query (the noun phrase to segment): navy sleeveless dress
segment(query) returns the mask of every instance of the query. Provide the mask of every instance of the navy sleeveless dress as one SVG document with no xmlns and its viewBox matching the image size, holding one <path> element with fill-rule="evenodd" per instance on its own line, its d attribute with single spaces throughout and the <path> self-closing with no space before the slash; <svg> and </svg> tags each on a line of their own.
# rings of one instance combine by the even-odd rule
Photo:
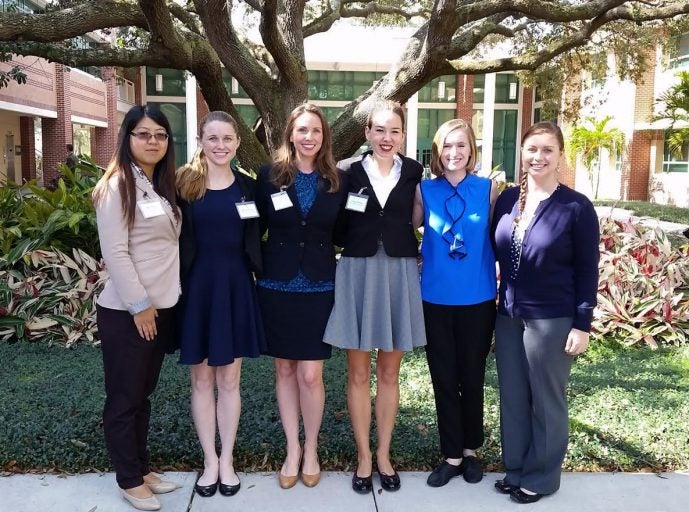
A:
<svg viewBox="0 0 689 512">
<path fill-rule="evenodd" d="M 208 366 L 220 366 L 230 364 L 238 357 L 258 357 L 266 346 L 253 278 L 249 270 L 243 248 L 243 225 L 234 204 L 241 200 L 241 190 L 236 180 L 230 187 L 218 190 L 207 190 L 204 197 L 191 203 L 192 218 L 183 220 L 193 222 L 196 250 L 192 267 L 182 287 L 179 324 L 180 348 L 180 364 L 197 364 L 208 358 Z"/>
</svg>

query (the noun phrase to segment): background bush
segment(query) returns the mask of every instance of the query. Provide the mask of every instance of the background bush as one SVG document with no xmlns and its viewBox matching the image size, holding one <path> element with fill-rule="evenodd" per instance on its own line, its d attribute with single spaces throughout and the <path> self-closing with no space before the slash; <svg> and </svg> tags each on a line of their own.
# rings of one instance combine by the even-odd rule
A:
<svg viewBox="0 0 689 512">
<path fill-rule="evenodd" d="M 0 269 L 13 268 L 27 252 L 38 249 L 57 249 L 71 254 L 72 249 L 79 249 L 95 257 L 100 258 L 95 212 L 91 200 L 91 193 L 103 171 L 89 160 L 85 159 L 73 170 L 64 165 L 60 167 L 63 176 L 57 183 L 55 190 L 44 189 L 32 181 L 22 186 L 7 184 L 0 187 Z"/>
</svg>

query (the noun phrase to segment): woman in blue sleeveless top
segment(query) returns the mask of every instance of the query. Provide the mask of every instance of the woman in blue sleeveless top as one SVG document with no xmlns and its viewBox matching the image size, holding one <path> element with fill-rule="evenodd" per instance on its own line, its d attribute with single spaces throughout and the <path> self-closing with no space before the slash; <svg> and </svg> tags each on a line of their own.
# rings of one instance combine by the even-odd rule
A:
<svg viewBox="0 0 689 512">
<path fill-rule="evenodd" d="M 495 261 L 489 233 L 491 209 L 497 196 L 497 185 L 490 180 L 473 174 L 476 156 L 475 136 L 470 125 L 461 119 L 453 119 L 441 125 L 435 135 L 432 147 L 431 171 L 437 179 L 422 181 L 417 188 L 414 212 L 414 226 L 423 226 L 421 289 L 427 340 L 426 352 L 435 395 L 441 451 L 446 458 L 430 475 L 426 483 L 433 487 L 443 486 L 454 476 L 462 475 L 468 483 L 477 483 L 482 479 L 483 471 L 475 452 L 483 443 L 483 390 L 486 358 L 491 344 L 496 312 L 496 280 Z"/>
</svg>

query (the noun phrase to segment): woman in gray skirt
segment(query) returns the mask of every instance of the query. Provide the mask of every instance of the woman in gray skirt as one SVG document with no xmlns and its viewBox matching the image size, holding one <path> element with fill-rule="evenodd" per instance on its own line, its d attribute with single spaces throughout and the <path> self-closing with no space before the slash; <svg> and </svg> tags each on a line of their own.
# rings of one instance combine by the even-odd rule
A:
<svg viewBox="0 0 689 512">
<path fill-rule="evenodd" d="M 378 444 L 376 455 L 377 469 L 383 489 L 394 491 L 400 488 L 400 479 L 390 460 L 390 448 L 399 399 L 399 370 L 403 353 L 426 343 L 417 264 L 418 246 L 412 225 L 412 210 L 416 186 L 421 180 L 423 168 L 419 163 L 400 154 L 404 138 L 404 111 L 398 103 L 386 102 L 376 106 L 369 115 L 365 133 L 372 149 L 359 158 L 340 166 L 346 171 L 348 196 L 345 208 L 344 250 L 336 272 L 335 304 L 324 335 L 324 342 L 347 350 L 348 368 L 347 399 L 358 456 L 358 466 L 352 477 L 352 487 L 356 492 L 367 493 L 372 489 L 372 455 L 369 442 L 371 418 L 370 381 L 371 371 L 371 350 L 377 349 L 376 367 L 377 385 L 375 408 Z"/>
</svg>

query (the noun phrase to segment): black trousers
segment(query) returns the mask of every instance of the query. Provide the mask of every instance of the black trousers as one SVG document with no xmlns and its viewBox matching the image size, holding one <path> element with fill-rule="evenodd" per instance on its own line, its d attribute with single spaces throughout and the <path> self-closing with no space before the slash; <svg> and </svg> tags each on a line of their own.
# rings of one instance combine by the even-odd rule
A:
<svg viewBox="0 0 689 512">
<path fill-rule="evenodd" d="M 173 333 L 173 309 L 158 309 L 157 328 L 158 336 L 150 342 L 140 337 L 130 312 L 117 310 L 97 306 L 97 321 L 103 358 L 106 398 L 103 413 L 103 425 L 106 444 L 116 475 L 116 479 L 120 488 L 129 489 L 143 484 L 143 476 L 149 473 L 149 454 L 147 444 L 151 408 L 149 398 L 156 387 L 167 346 Z"/>
<path fill-rule="evenodd" d="M 496 311 L 495 301 L 491 300 L 479 304 L 466 306 L 453 306 L 432 304 L 424 301 L 423 305 L 427 340 L 426 353 L 435 396 L 441 452 L 446 458 L 462 458 L 464 449 L 478 449 L 484 441 L 483 419 L 485 364 L 490 348 L 495 323 Z"/>
</svg>

